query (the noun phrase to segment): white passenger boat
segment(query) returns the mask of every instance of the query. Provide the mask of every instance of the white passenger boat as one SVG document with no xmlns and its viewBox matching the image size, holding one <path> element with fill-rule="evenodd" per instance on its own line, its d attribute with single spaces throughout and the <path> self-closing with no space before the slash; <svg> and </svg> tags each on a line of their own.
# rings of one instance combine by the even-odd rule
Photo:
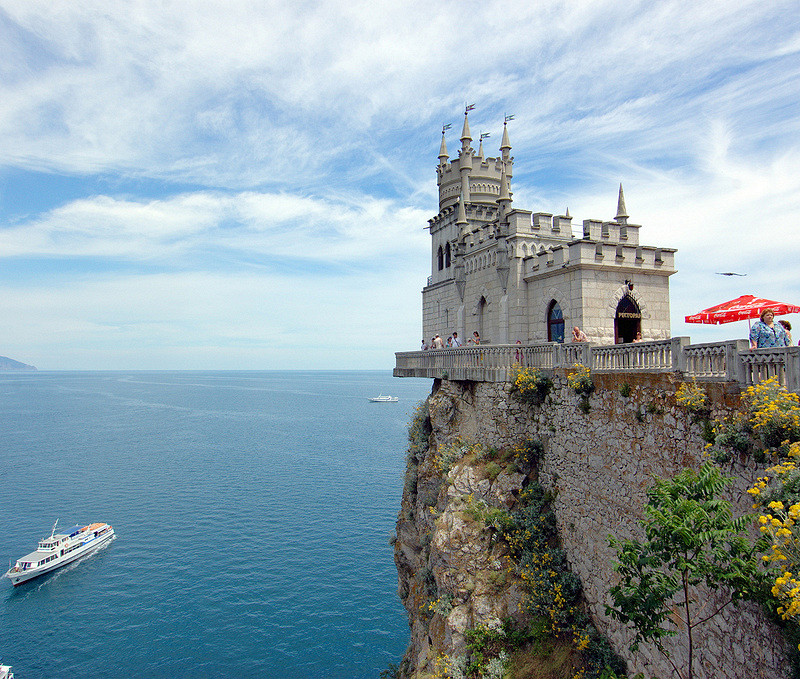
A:
<svg viewBox="0 0 800 679">
<path fill-rule="evenodd" d="M 12 667 L 7 665 L 0 664 L 0 679 L 14 679 L 14 675 L 11 671 Z"/>
<path fill-rule="evenodd" d="M 58 521 L 56 521 L 50 536 L 40 541 L 35 551 L 17 560 L 15 566 L 7 571 L 3 577 L 9 578 L 15 587 L 31 579 L 52 571 L 96 550 L 101 546 L 114 538 L 115 534 L 112 526 L 105 523 L 93 523 L 87 526 L 78 525 L 57 534 L 55 532 Z"/>
<path fill-rule="evenodd" d="M 371 402 L 377 402 L 381 403 L 386 402 L 397 402 L 399 397 L 386 396 L 380 395 L 377 397 L 371 397 L 367 399 Z"/>
</svg>

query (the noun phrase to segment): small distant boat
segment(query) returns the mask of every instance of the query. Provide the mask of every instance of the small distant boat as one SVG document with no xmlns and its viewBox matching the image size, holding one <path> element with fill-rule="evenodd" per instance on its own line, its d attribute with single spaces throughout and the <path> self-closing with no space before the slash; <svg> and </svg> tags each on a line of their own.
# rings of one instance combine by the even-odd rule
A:
<svg viewBox="0 0 800 679">
<path fill-rule="evenodd" d="M 11 671 L 12 667 L 7 665 L 0 664 L 0 679 L 14 679 L 14 675 Z"/>
<path fill-rule="evenodd" d="M 371 397 L 367 399 L 371 402 L 381 403 L 394 402 L 398 402 L 398 397 L 389 396 L 385 396 L 381 394 L 377 397 Z"/>
<path fill-rule="evenodd" d="M 96 550 L 115 537 L 113 526 L 105 523 L 93 523 L 87 526 L 77 525 L 59 534 L 54 533 L 58 522 L 56 521 L 50 536 L 40 541 L 35 551 L 17 560 L 16 565 L 2 576 L 9 579 L 15 587 L 31 579 L 52 571 Z"/>
</svg>

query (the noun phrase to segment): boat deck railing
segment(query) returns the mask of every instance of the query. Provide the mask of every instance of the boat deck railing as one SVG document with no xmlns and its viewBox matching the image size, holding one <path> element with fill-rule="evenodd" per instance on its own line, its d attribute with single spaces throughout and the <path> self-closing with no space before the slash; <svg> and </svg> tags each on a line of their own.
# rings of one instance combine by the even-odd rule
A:
<svg viewBox="0 0 800 679">
<path fill-rule="evenodd" d="M 554 343 L 483 345 L 396 353 L 395 376 L 495 382 L 510 381 L 519 366 L 550 370 L 581 364 L 598 373 L 653 373 L 678 372 L 689 380 L 738 382 L 742 387 L 754 384 L 773 376 L 790 391 L 800 392 L 800 346 L 759 349 L 750 349 L 747 340 L 732 340 L 691 345 L 689 337 L 676 337 L 666 340 L 615 345 L 601 345 L 589 343 Z"/>
</svg>

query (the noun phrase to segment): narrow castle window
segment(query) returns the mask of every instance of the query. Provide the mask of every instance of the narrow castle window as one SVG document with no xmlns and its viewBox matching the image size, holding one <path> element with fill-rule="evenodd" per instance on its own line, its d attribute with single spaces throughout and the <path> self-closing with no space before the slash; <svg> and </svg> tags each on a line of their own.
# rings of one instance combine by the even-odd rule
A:
<svg viewBox="0 0 800 679">
<path fill-rule="evenodd" d="M 563 343 L 565 335 L 564 329 L 565 325 L 562 310 L 556 300 L 552 300 L 548 309 L 547 319 L 548 341 Z"/>
<path fill-rule="evenodd" d="M 445 249 L 445 268 L 449 268 L 451 265 L 451 251 L 449 243 L 447 243 Z"/>
<path fill-rule="evenodd" d="M 443 261 L 443 250 L 441 246 L 439 246 L 437 255 L 438 265 L 438 270 L 440 271 L 444 268 Z"/>
</svg>

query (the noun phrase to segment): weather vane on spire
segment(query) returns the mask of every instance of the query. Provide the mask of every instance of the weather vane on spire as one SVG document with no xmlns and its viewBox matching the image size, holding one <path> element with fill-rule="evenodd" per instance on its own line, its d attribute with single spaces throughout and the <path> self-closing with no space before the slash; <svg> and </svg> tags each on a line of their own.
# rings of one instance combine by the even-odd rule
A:
<svg viewBox="0 0 800 679">
<path fill-rule="evenodd" d="M 490 137 L 490 133 L 486 132 L 488 133 L 481 133 L 480 136 L 480 140 L 481 142 L 486 138 Z"/>
<path fill-rule="evenodd" d="M 516 115 L 510 114 L 506 114 L 504 117 L 504 124 L 507 124 L 508 121 L 514 120 L 515 116 Z"/>
<path fill-rule="evenodd" d="M 452 124 L 448 123 L 446 124 L 444 124 L 442 128 L 442 134 L 444 135 L 446 131 L 452 127 Z"/>
<path fill-rule="evenodd" d="M 465 116 L 467 115 L 469 111 L 471 111 L 475 108 L 475 104 L 470 104 L 465 106 Z"/>
</svg>

